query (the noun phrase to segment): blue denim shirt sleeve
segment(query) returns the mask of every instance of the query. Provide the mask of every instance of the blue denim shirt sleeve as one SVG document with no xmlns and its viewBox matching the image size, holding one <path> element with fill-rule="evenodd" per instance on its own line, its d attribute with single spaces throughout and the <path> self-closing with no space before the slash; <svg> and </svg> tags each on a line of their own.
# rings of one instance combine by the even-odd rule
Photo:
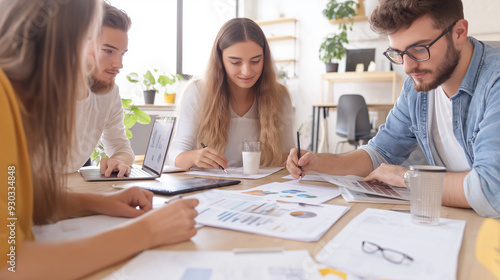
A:
<svg viewBox="0 0 500 280">
<path fill-rule="evenodd" d="M 411 112 L 415 110 L 411 108 L 410 102 L 415 104 L 415 101 L 410 101 L 409 94 L 413 93 L 410 89 L 413 85 L 411 80 L 407 79 L 404 84 L 401 95 L 397 100 L 393 108 L 389 113 L 385 123 L 379 127 L 379 131 L 376 136 L 369 141 L 368 145 L 362 147 L 371 157 L 375 169 L 382 163 L 386 163 L 398 165 L 404 162 L 410 154 L 418 145 L 415 133 L 421 133 L 415 124 L 416 122 L 415 117 L 412 117 Z"/>
</svg>

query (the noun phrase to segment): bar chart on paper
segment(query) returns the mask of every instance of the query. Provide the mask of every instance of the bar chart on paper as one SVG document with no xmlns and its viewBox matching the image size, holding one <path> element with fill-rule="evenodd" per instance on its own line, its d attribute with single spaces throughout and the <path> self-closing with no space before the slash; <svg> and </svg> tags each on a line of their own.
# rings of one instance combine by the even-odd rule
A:
<svg viewBox="0 0 500 280">
<path fill-rule="evenodd" d="M 197 223 L 204 225 L 229 229 L 289 239 L 304 241 L 316 241 L 349 209 L 348 207 L 332 205 L 310 206 L 301 206 L 297 204 L 286 204 L 264 199 L 260 197 L 256 197 L 244 195 L 237 193 L 218 190 L 207 192 L 195 195 L 200 201 L 200 205 L 197 209 L 199 214 L 196 219 Z"/>
</svg>

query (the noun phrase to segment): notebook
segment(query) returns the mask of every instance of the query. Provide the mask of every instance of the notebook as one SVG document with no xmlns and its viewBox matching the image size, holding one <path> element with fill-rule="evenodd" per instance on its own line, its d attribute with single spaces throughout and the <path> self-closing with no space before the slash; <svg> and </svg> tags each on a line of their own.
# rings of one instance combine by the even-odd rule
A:
<svg viewBox="0 0 500 280">
<path fill-rule="evenodd" d="M 226 179 L 211 178 L 191 177 L 193 178 L 177 179 L 173 179 L 158 181 L 137 182 L 124 184 L 116 184 L 112 187 L 121 188 L 127 188 L 136 186 L 150 191 L 156 194 L 163 195 L 173 195 L 191 192 L 232 185 L 238 184 L 242 181 L 238 180 Z"/>
<path fill-rule="evenodd" d="M 322 174 L 322 177 L 329 182 L 343 187 L 353 191 L 385 197 L 391 198 L 395 198 L 405 200 L 410 200 L 410 190 L 406 188 L 402 188 L 389 185 L 373 181 L 371 182 L 365 182 L 362 177 L 356 176 L 337 176 Z"/>
<path fill-rule="evenodd" d="M 160 177 L 162 173 L 166 155 L 176 120 L 176 117 L 156 117 L 155 121 L 153 125 L 147 146 L 144 159 L 142 166 L 132 166 L 130 175 L 118 178 L 116 173 L 112 173 L 110 177 L 106 177 L 101 173 L 99 168 L 83 168 L 79 170 L 85 181 L 132 180 L 143 180 L 154 179 Z"/>
</svg>

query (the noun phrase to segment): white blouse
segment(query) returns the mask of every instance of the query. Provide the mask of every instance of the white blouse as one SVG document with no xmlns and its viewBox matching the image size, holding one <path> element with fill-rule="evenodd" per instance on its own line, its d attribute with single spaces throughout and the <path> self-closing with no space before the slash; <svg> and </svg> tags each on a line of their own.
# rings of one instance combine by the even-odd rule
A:
<svg viewBox="0 0 500 280">
<path fill-rule="evenodd" d="M 192 82 L 187 85 L 182 97 L 180 105 L 175 134 L 167 155 L 167 161 L 169 165 L 174 166 L 175 160 L 180 153 L 197 149 L 197 145 L 196 140 L 199 127 L 198 118 L 201 107 L 199 103 L 203 98 L 195 82 Z M 255 101 L 247 113 L 241 117 L 236 114 L 230 106 L 230 112 L 231 118 L 229 126 L 227 143 L 223 154 L 228 159 L 230 167 L 238 167 L 242 166 L 242 142 L 247 141 L 258 141 L 260 135 L 258 109 Z M 285 121 L 286 125 L 285 132 L 283 152 L 287 154 L 289 150 L 294 147 L 293 132 L 293 112 L 290 111 L 291 105 L 288 100 L 286 105 Z"/>
</svg>

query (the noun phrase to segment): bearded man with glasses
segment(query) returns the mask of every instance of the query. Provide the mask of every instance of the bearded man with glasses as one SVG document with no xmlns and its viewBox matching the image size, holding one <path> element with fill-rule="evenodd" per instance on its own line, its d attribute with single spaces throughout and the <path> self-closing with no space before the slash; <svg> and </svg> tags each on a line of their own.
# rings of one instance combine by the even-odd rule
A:
<svg viewBox="0 0 500 280">
<path fill-rule="evenodd" d="M 305 153 L 298 161 L 296 149 L 292 149 L 287 160 L 287 168 L 295 179 L 311 170 L 336 175 L 356 175 L 365 177 L 365 182 L 374 180 L 405 188 L 404 174 L 409 170 L 401 165 L 419 145 L 429 165 L 446 166 L 442 205 L 474 209 L 481 216 L 500 218 L 500 141 L 498 137 L 500 126 L 500 50 L 468 36 L 468 22 L 464 18 L 462 0 L 381 0 L 370 17 L 371 29 L 388 35 L 389 47 L 383 54 L 393 63 L 402 66 L 408 77 L 404 83 L 401 94 L 378 133 L 368 144 L 355 151 L 341 155 Z"/>
</svg>

